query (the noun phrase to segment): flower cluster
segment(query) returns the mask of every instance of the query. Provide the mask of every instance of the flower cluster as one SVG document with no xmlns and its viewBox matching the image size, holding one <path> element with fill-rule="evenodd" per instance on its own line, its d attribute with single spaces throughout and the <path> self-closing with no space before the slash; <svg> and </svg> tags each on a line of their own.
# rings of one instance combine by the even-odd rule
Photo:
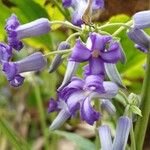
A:
<svg viewBox="0 0 150 150">
<path fill-rule="evenodd" d="M 7 19 L 5 28 L 7 32 L 8 36 L 8 45 L 3 43 L 0 43 L 0 62 L 2 65 L 2 69 L 6 76 L 10 84 L 11 85 L 15 87 L 21 86 L 24 80 L 24 77 L 20 75 L 20 74 L 24 72 L 35 71 L 41 70 L 46 64 L 47 61 L 46 60 L 41 52 L 37 52 L 19 61 L 13 62 L 10 61 L 13 56 L 13 49 L 17 51 L 19 51 L 23 48 L 23 44 L 21 40 L 22 39 L 30 37 L 36 36 L 47 33 L 50 31 L 50 24 L 48 19 L 44 18 L 38 19 L 29 23 L 22 25 L 20 23 L 16 15 L 12 14 L 10 17 L 10 18 Z"/>
<path fill-rule="evenodd" d="M 131 29 L 129 29 L 127 33 L 129 38 L 135 43 L 135 47 L 139 49 L 141 51 L 145 53 L 147 53 L 149 51 L 150 45 L 150 37 L 147 33 L 143 31 L 143 29 L 148 28 L 150 27 L 150 23 L 149 19 L 150 15 L 150 11 L 144 11 L 136 13 L 133 17 L 133 25 Z"/>
<path fill-rule="evenodd" d="M 116 110 L 114 106 L 111 102 L 111 100 L 118 92 L 118 86 L 116 83 L 109 81 L 104 81 L 105 75 L 105 70 L 104 63 L 112 64 L 116 64 L 119 60 L 123 60 L 124 56 L 119 42 L 113 40 L 111 36 L 102 35 L 94 32 L 89 34 L 89 35 L 85 45 L 79 38 L 76 42 L 72 50 L 68 63 L 68 67 L 62 85 L 58 89 L 58 98 L 56 102 L 51 98 L 48 111 L 51 112 L 60 110 L 59 114 L 53 122 L 50 128 L 55 129 L 59 127 L 70 117 L 75 116 L 77 110 L 80 110 L 80 114 L 83 121 L 84 119 L 88 124 L 93 125 L 95 121 L 97 121 L 102 115 L 93 108 L 92 109 L 91 101 L 95 99 L 101 102 L 101 106 L 105 109 L 111 114 L 114 114 Z M 83 62 L 89 62 L 84 68 L 84 78 L 82 79 L 74 76 L 77 66 L 72 64 L 77 64 Z"/>
</svg>

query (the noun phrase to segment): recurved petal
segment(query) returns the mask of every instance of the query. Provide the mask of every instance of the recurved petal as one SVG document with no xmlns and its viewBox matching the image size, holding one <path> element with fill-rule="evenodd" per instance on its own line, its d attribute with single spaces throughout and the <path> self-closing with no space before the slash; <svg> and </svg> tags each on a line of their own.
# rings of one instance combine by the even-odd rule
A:
<svg viewBox="0 0 150 150">
<path fill-rule="evenodd" d="M 149 20 L 150 16 L 150 11 L 148 10 L 144 11 L 142 11 L 134 14 L 133 17 L 134 24 L 133 22 L 133 24 L 135 28 L 141 29 L 150 27 L 150 18 Z"/>
<path fill-rule="evenodd" d="M 93 97 L 97 97 L 101 99 L 111 99 L 116 96 L 116 95 L 118 92 L 118 87 L 115 83 L 108 81 L 104 81 L 103 84 L 104 90 L 105 88 L 105 93 L 97 94 L 99 93 L 94 93 Z"/>
<path fill-rule="evenodd" d="M 86 61 L 90 58 L 91 54 L 90 50 L 80 41 L 80 40 L 79 38 L 76 42 L 75 46 L 73 47 L 72 52 L 70 59 L 71 61 L 82 62 Z"/>
<path fill-rule="evenodd" d="M 112 150 L 112 141 L 110 128 L 106 125 L 103 125 L 99 127 L 99 133 L 101 145 L 102 150 Z"/>
<path fill-rule="evenodd" d="M 78 66 L 78 63 L 74 61 L 68 61 L 67 67 L 64 78 L 62 83 L 58 89 L 59 92 L 63 87 L 67 85 L 75 74 L 76 71 Z"/>
<path fill-rule="evenodd" d="M 125 116 L 121 117 L 120 117 L 117 124 L 116 135 L 114 139 L 113 146 L 112 150 L 124 150 L 127 143 L 127 141 L 130 130 L 132 124 L 131 119 Z"/>
<path fill-rule="evenodd" d="M 118 60 L 120 60 L 122 55 L 121 56 L 120 46 L 119 48 L 119 43 L 118 42 L 114 42 L 114 43 L 110 45 L 109 49 L 105 52 L 101 52 L 100 55 L 101 53 L 101 58 L 102 58 L 104 62 L 111 63 L 117 63 Z"/>
<path fill-rule="evenodd" d="M 25 78 L 20 75 L 16 75 L 13 80 L 12 80 L 9 82 L 11 86 L 16 87 L 18 87 L 22 85 L 23 83 Z"/>
<path fill-rule="evenodd" d="M 112 37 L 104 35 L 101 35 L 97 33 L 90 33 L 89 36 L 88 40 L 86 41 L 88 41 L 87 44 L 89 44 L 92 43 L 91 48 L 91 50 L 95 50 L 104 51 L 106 43 L 112 39 Z M 89 47 L 88 45 L 86 46 Z M 91 43 L 90 41 L 91 39 Z"/>
<path fill-rule="evenodd" d="M 62 109 L 54 120 L 49 128 L 49 130 L 55 130 L 61 127 L 69 117 L 71 117 L 70 113 L 68 111 L 64 109 Z"/>
<path fill-rule="evenodd" d="M 85 96 L 83 91 L 79 91 L 72 93 L 68 99 L 67 98 L 67 103 L 70 113 L 73 114 L 75 113 L 78 108 L 79 110 L 80 104 L 80 103 L 84 98 L 85 100 Z"/>
<path fill-rule="evenodd" d="M 100 116 L 100 114 L 101 113 L 97 112 L 96 111 L 93 107 L 92 109 L 91 103 L 90 105 L 91 99 L 88 97 L 82 101 L 82 106 L 81 104 L 80 112 L 81 118 L 89 124 L 91 125 L 95 124 L 93 123 L 98 120 Z"/>
</svg>

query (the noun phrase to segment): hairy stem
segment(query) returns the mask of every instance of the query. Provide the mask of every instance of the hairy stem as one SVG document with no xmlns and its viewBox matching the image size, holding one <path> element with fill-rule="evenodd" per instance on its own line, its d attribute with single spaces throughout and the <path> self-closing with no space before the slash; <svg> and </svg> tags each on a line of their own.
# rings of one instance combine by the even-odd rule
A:
<svg viewBox="0 0 150 150">
<path fill-rule="evenodd" d="M 141 150 L 143 149 L 143 145 L 145 137 L 147 127 L 149 118 L 150 110 L 150 52 L 148 52 L 147 57 L 147 63 L 146 72 L 143 85 L 142 90 L 141 103 L 141 107 L 140 107 L 142 112 L 142 116 L 144 117 L 139 117 L 136 124 L 135 128 L 135 132 L 136 144 L 137 150 Z"/>
<path fill-rule="evenodd" d="M 80 27 L 76 26 L 71 23 L 67 21 L 50 21 L 50 23 L 49 21 L 50 25 L 54 25 L 59 24 L 64 25 L 66 27 L 73 29 L 77 31 L 82 31 L 82 29 Z"/>
<path fill-rule="evenodd" d="M 72 49 L 67 49 L 63 50 L 59 50 L 48 53 L 43 56 L 45 57 L 49 57 L 51 55 L 60 54 L 64 54 L 68 53 L 72 51 Z"/>
</svg>

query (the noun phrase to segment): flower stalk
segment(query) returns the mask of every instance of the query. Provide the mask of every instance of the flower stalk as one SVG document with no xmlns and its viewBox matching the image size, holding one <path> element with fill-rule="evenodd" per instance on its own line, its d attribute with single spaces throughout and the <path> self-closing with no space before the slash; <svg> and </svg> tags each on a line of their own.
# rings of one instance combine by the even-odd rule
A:
<svg viewBox="0 0 150 150">
<path fill-rule="evenodd" d="M 149 93 L 150 89 L 150 52 L 148 52 L 147 57 L 147 63 L 146 72 L 143 85 L 142 90 L 141 102 L 141 106 L 142 116 L 144 117 L 139 117 L 136 124 L 135 129 L 135 137 L 137 150 L 142 150 L 143 148 L 144 141 L 147 127 L 149 118 L 150 111 L 149 107 L 150 109 L 150 91 Z"/>
</svg>

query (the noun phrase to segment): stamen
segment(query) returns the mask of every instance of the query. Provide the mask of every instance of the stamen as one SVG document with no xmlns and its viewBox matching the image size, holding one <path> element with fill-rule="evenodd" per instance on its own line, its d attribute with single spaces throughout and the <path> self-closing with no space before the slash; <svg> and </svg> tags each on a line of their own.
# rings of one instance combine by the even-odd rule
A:
<svg viewBox="0 0 150 150">
<path fill-rule="evenodd" d="M 95 50 L 92 52 L 92 56 L 95 58 L 99 57 L 100 56 L 100 52 L 97 50 Z"/>
</svg>

